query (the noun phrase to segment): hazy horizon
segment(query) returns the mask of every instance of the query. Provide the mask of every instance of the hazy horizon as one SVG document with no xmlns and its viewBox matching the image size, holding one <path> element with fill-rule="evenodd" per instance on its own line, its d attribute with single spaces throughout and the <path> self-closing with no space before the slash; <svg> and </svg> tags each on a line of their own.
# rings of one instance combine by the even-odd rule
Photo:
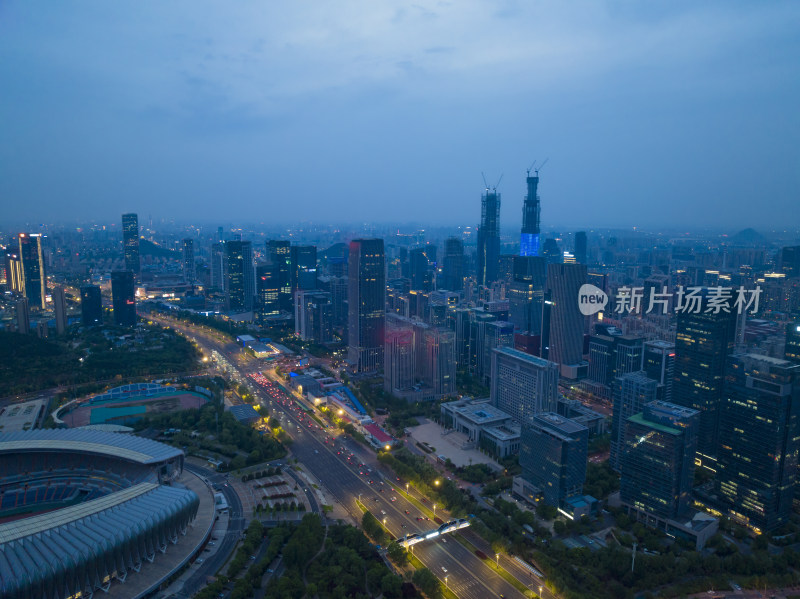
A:
<svg viewBox="0 0 800 599">
<path fill-rule="evenodd" d="M 550 158 L 541 173 L 542 228 L 620 228 L 792 230 L 800 226 L 800 82 L 800 4 L 735 2 L 648 4 L 585 2 L 570 6 L 554 3 L 432 3 L 429 8 L 396 2 L 378 5 L 349 2 L 315 6 L 178 2 L 169 5 L 91 2 L 47 6 L 11 1 L 0 6 L 0 76 L 5 83 L 0 100 L 0 194 L 6 222 L 116 221 L 129 210 L 156 219 L 229 223 L 298 223 L 312 216 L 320 222 L 419 222 L 431 226 L 474 226 L 479 222 L 483 172 L 492 186 L 501 177 L 503 229 L 520 222 L 527 167 Z"/>
</svg>

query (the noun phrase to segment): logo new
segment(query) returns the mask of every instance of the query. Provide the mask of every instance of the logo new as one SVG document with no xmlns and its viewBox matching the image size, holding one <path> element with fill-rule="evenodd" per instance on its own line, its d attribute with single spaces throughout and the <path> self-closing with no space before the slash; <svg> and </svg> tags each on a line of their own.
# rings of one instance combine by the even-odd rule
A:
<svg viewBox="0 0 800 599">
<path fill-rule="evenodd" d="M 580 287 L 578 300 L 579 304 L 579 308 L 582 314 L 587 316 L 592 315 L 603 310 L 608 302 L 608 296 L 604 291 L 591 284 L 585 284 Z"/>
</svg>

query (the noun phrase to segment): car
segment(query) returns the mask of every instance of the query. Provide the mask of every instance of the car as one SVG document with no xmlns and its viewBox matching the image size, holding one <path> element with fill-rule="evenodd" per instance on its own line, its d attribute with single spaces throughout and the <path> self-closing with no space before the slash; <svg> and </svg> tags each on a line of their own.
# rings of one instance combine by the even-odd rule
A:
<svg viewBox="0 0 800 599">
<path fill-rule="evenodd" d="M 396 497 L 392 496 L 391 499 L 392 502 L 396 501 Z"/>
<path fill-rule="evenodd" d="M 441 566 L 442 571 L 445 573 L 449 572 L 448 571 L 444 566 Z"/>
<path fill-rule="evenodd" d="M 386 512 L 383 510 L 381 510 L 381 514 L 384 515 L 386 515 Z"/>
<path fill-rule="evenodd" d="M 407 514 L 410 514 L 410 511 L 409 510 L 405 510 L 406 515 Z"/>
<path fill-rule="evenodd" d="M 198 558 L 198 559 L 194 561 L 199 564 L 204 562 L 204 559 L 202 558 Z"/>
<path fill-rule="evenodd" d="M 402 529 L 403 528 L 406 528 L 407 527 L 406 524 L 401 524 Z"/>
</svg>

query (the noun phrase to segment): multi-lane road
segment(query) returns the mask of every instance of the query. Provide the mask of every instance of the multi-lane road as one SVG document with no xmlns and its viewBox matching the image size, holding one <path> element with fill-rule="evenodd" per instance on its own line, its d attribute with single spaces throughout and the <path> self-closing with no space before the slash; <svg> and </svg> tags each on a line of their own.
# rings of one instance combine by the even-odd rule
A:
<svg viewBox="0 0 800 599">
<path fill-rule="evenodd" d="M 362 514 L 358 499 L 382 522 L 386 518 L 386 527 L 393 536 L 400 537 L 413 532 L 423 532 L 434 527 L 433 522 L 424 519 L 427 515 L 405 497 L 405 485 L 381 473 L 374 455 L 354 441 L 335 437 L 327 444 L 328 431 L 310 425 L 307 417 L 286 393 L 275 393 L 276 385 L 267 388 L 250 381 L 256 397 L 272 414 L 280 416 L 294 441 L 291 447 L 292 455 L 324 486 L 328 493 L 348 511 L 356 521 L 360 521 Z M 458 596 L 473 599 L 489 597 L 523 597 L 522 593 L 472 552 L 454 539 L 446 536 L 414 546 L 413 554 Z M 225 355 L 238 371 L 238 377 L 242 379 L 259 371 L 260 362 L 242 357 L 235 343 L 224 343 L 221 338 L 207 334 L 207 329 L 191 326 L 175 320 L 154 317 L 197 340 L 199 345 L 213 349 Z M 534 589 L 539 583 L 520 567 L 509 563 L 508 568 L 524 585 L 527 580 Z M 348 462 L 351 452 L 355 457 Z M 369 468 L 373 471 L 369 474 L 364 468 Z"/>
</svg>

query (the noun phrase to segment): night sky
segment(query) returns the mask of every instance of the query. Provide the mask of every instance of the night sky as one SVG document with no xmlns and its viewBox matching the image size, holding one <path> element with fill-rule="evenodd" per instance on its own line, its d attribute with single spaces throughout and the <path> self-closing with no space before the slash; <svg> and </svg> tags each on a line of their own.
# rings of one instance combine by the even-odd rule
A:
<svg viewBox="0 0 800 599">
<path fill-rule="evenodd" d="M 235 2 L 42 2 L 0 1 L 0 201 L 5 221 L 113 220 L 128 211 L 185 221 L 299 222 L 409 222 L 474 225 L 478 222 L 483 171 L 492 186 L 501 177 L 503 226 L 520 222 L 526 170 L 534 160 L 550 159 L 541 172 L 542 224 L 576 226 L 698 226 L 779 228 L 800 226 L 800 2 L 420 2 L 283 1 Z"/>
</svg>

